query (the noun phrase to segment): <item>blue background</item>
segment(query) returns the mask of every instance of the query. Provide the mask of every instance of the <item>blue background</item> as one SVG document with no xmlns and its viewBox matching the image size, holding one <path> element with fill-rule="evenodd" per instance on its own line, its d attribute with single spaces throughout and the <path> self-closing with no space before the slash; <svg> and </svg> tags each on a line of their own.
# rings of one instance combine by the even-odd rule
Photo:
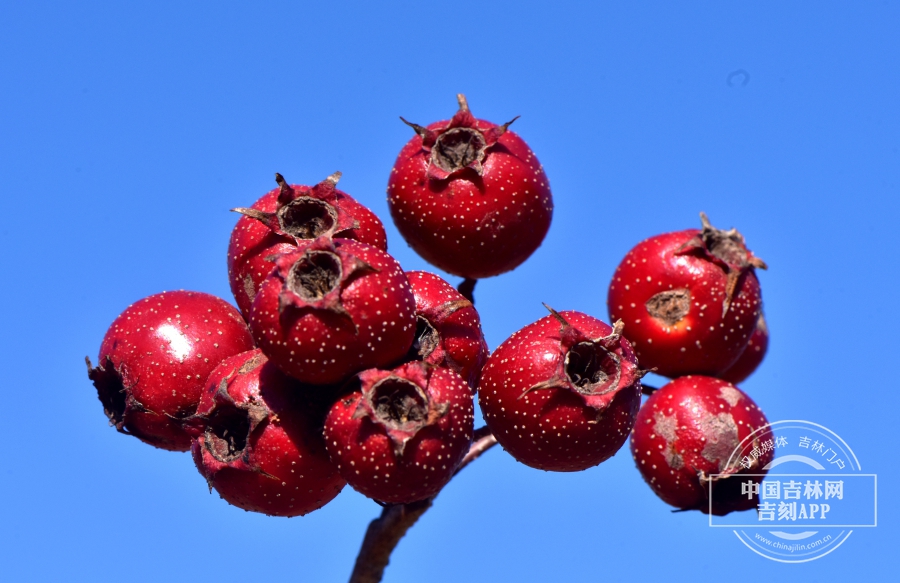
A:
<svg viewBox="0 0 900 583">
<path fill-rule="evenodd" d="M 607 463 L 579 474 L 552 474 L 529 469 L 496 448 L 453 480 L 395 552 L 385 581 L 597 581 L 657 577 L 683 581 L 750 574 L 759 581 L 864 579 L 897 568 L 897 406 L 895 378 L 898 319 L 897 195 L 900 182 L 900 11 L 895 3 L 642 3 L 621 8 L 576 2 L 283 3 L 191 2 L 119 3 L 5 2 L 0 7 L 0 182 L 5 220 L 1 222 L 3 451 L 0 480 L 0 580 L 126 579 L 346 581 L 366 525 L 380 508 L 348 488 L 331 504 L 307 517 L 287 520 L 244 513 L 210 494 L 188 455 L 155 450 L 108 428 L 82 360 L 96 355 L 106 327 L 132 301 L 163 290 L 185 288 L 230 298 L 224 256 L 236 206 L 247 206 L 273 186 L 273 172 L 310 185 L 341 169 L 341 188 L 372 208 L 387 224 L 390 249 L 406 269 L 427 269 L 390 224 L 384 191 L 394 157 L 412 133 L 397 116 L 422 124 L 450 117 L 463 91 L 476 115 L 499 123 L 521 114 L 514 129 L 530 143 L 550 177 L 556 208 L 549 235 L 533 257 L 514 272 L 480 282 L 475 295 L 490 348 L 545 313 L 541 302 L 606 318 L 605 293 L 615 265 L 636 242 L 654 234 L 698 226 L 701 209 L 721 228 L 737 226 L 771 269 L 760 274 L 772 338 L 768 358 L 743 386 L 772 420 L 807 419 L 830 428 L 851 444 L 865 472 L 879 475 L 879 527 L 857 530 L 839 550 L 811 564 L 783 565 L 760 558 L 698 513 L 672 513 L 643 483 L 626 448 Z"/>
</svg>

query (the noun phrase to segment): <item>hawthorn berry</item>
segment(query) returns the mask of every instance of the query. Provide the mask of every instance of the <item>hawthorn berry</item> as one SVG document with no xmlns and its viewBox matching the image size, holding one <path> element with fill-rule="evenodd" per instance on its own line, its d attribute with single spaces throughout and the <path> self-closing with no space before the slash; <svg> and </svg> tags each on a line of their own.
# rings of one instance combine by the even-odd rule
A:
<svg viewBox="0 0 900 583">
<path fill-rule="evenodd" d="M 480 317 L 473 304 L 441 277 L 424 271 L 408 271 L 406 274 L 415 296 L 417 324 L 416 335 L 410 351 L 410 358 L 452 369 L 461 375 L 473 390 L 477 388 L 478 379 L 488 355 L 488 350 L 481 327 Z"/>
<path fill-rule="evenodd" d="M 672 377 L 688 374 L 720 375 L 734 363 L 746 346 L 756 326 L 761 306 L 761 292 L 754 268 L 766 268 L 765 264 L 746 248 L 742 235 L 733 229 L 725 231 L 714 228 L 701 212 L 702 230 L 691 229 L 654 236 L 640 243 L 629 252 L 617 268 L 609 288 L 607 300 L 610 318 L 622 320 L 642 366 L 656 369 L 657 374 Z"/>
<path fill-rule="evenodd" d="M 304 515 L 323 506 L 340 493 L 345 483 L 328 457 L 322 437 L 323 411 L 304 396 L 308 389 L 273 366 L 259 349 L 233 356 L 222 363 L 210 374 L 195 416 L 188 421 L 198 434 L 190 446 L 195 464 L 208 483 L 227 502 L 245 510 L 286 517 Z"/>
<path fill-rule="evenodd" d="M 474 409 L 472 393 L 463 379 L 454 371 L 420 362 L 411 362 L 392 370 L 371 369 L 358 374 L 358 388 L 334 403 L 327 416 L 324 429 L 327 450 L 342 475 L 353 488 L 365 495 L 383 503 L 400 504 L 413 502 L 436 495 L 449 480 L 466 453 L 473 437 Z"/>
<path fill-rule="evenodd" d="M 109 422 L 120 432 L 132 435 L 149 444 L 166 450 L 187 451 L 190 447 L 190 437 L 183 429 L 179 421 L 195 413 L 205 381 L 212 370 L 226 358 L 253 348 L 254 344 L 250 332 L 238 311 L 224 300 L 205 293 L 186 291 L 172 291 L 149 296 L 134 303 L 118 316 L 107 331 L 101 345 L 97 367 L 92 367 L 90 359 L 86 358 L 89 377 L 93 382 Z"/>
<path fill-rule="evenodd" d="M 407 278 L 394 258 L 377 248 L 352 240 L 324 236 L 300 246 L 296 252 L 279 256 L 275 262 L 275 268 L 263 283 L 251 308 L 250 328 L 258 345 L 274 363 L 289 375 L 309 384 L 328 385 L 343 382 L 356 373 L 367 368 L 389 366 L 402 360 L 412 344 L 416 329 L 415 300 Z"/>
<path fill-rule="evenodd" d="M 387 191 L 391 215 L 399 231 L 411 247 L 428 262 L 449 273 L 471 279 L 494 276 L 514 269 L 539 247 L 550 225 L 553 207 L 549 182 L 542 167 L 528 145 L 508 127 L 512 121 L 500 126 L 474 117 L 469 110 L 464 97 L 459 95 L 460 108 L 450 121 L 437 122 L 425 127 L 404 121 L 417 133 L 402 149 L 392 169 Z"/>
<path fill-rule="evenodd" d="M 717 376 L 733 384 L 738 384 L 744 381 L 756 370 L 763 360 L 767 351 L 769 340 L 769 330 L 762 311 L 761 310 L 756 327 L 745 348 L 734 364 Z"/>
<path fill-rule="evenodd" d="M 753 508 L 758 504 L 758 496 L 743 493 L 741 484 L 749 480 L 759 483 L 763 477 L 743 474 L 764 474 L 766 465 L 775 457 L 773 451 L 760 448 L 761 456 L 752 459 L 749 467 L 741 467 L 740 456 L 733 455 L 745 439 L 761 429 L 753 438 L 754 448 L 772 438 L 765 416 L 755 403 L 737 387 L 723 380 L 699 375 L 676 378 L 653 393 L 639 411 L 631 439 L 631 451 L 639 471 L 653 490 L 664 502 L 683 510 L 698 510 L 716 515 Z"/>
<path fill-rule="evenodd" d="M 382 223 L 372 211 L 335 186 L 342 175 L 336 172 L 315 186 L 289 185 L 279 173 L 275 175 L 279 187 L 268 192 L 249 208 L 231 209 L 242 214 L 231 234 L 228 252 L 228 267 L 230 286 L 243 316 L 248 317 L 252 302 L 261 284 L 274 267 L 274 259 L 277 255 L 296 251 L 298 241 L 309 241 L 324 235 L 357 240 L 386 251 L 387 247 L 386 235 Z"/>
<path fill-rule="evenodd" d="M 629 343 L 623 336 L 621 322 L 612 327 L 584 313 L 574 311 L 554 312 L 550 315 L 521 329 L 501 344 L 490 356 L 483 370 L 479 384 L 479 403 L 487 425 L 498 441 L 516 460 L 535 468 L 556 471 L 579 471 L 597 465 L 612 456 L 626 441 L 640 404 L 642 374 Z"/>
</svg>

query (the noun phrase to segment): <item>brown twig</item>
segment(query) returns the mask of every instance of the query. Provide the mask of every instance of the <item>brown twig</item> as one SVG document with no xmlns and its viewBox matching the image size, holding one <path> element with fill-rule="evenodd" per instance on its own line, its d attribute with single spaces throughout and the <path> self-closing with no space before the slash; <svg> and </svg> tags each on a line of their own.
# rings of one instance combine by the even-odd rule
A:
<svg viewBox="0 0 900 583">
<path fill-rule="evenodd" d="M 384 506 L 380 516 L 369 524 L 350 579 L 350 583 L 379 583 L 382 579 L 384 571 L 389 562 L 391 554 L 408 529 L 413 526 L 422 514 L 430 508 L 435 497 L 408 504 Z M 454 474 L 458 474 L 461 470 L 497 443 L 487 426 L 475 430 L 473 442 Z"/>
</svg>

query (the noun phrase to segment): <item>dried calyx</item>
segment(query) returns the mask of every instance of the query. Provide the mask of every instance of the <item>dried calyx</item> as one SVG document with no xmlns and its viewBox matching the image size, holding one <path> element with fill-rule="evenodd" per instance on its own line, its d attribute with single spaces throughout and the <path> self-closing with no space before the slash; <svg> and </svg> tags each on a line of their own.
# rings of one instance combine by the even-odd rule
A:
<svg viewBox="0 0 900 583">
<path fill-rule="evenodd" d="M 362 395 L 352 416 L 353 419 L 367 418 L 373 423 L 383 429 L 390 440 L 395 454 L 398 458 L 402 455 L 407 443 L 422 429 L 435 423 L 448 412 L 449 406 L 445 403 L 438 403 L 429 398 L 428 391 L 432 368 L 425 363 L 415 362 L 402 366 L 390 374 L 373 369 L 359 374 Z"/>
<path fill-rule="evenodd" d="M 287 288 L 308 302 L 314 302 L 320 300 L 339 287 L 342 277 L 342 270 L 340 258 L 336 254 L 326 251 L 310 251 L 305 254 L 291 266 L 286 281 Z"/>
<path fill-rule="evenodd" d="M 356 279 L 370 273 L 378 272 L 376 268 L 352 254 L 342 249 L 329 236 L 323 236 L 310 243 L 303 244 L 303 251 L 281 255 L 275 258 L 276 272 L 284 283 L 279 295 L 279 312 L 285 315 L 287 308 L 312 309 L 326 310 L 346 318 L 356 326 L 343 306 L 341 296 L 342 291 Z"/>
<path fill-rule="evenodd" d="M 140 405 L 130 394 L 124 383 L 122 376 L 116 369 L 111 359 L 107 357 L 105 363 L 100 362 L 95 369 L 87 356 L 85 360 L 87 365 L 89 378 L 93 383 L 98 392 L 98 396 L 111 426 L 124 433 L 128 432 L 125 426 L 125 415 L 129 405 L 143 409 Z"/>
<path fill-rule="evenodd" d="M 619 379 L 621 375 L 621 366 L 619 357 L 596 342 L 588 341 L 582 341 L 571 347 L 566 354 L 564 361 L 564 369 L 567 377 L 578 393 L 585 395 L 601 395 L 617 388 Z"/>
<path fill-rule="evenodd" d="M 428 397 L 420 387 L 411 381 L 394 376 L 390 376 L 375 384 L 366 396 L 376 419 L 388 428 L 401 431 L 412 431 L 419 428 L 426 422 L 428 415 Z"/>
<path fill-rule="evenodd" d="M 466 168 L 472 168 L 478 175 L 482 174 L 486 151 L 497 142 L 507 129 L 518 117 L 502 125 L 482 131 L 477 128 L 477 120 L 470 112 L 464 94 L 458 94 L 459 110 L 450 121 L 447 127 L 442 130 L 434 130 L 409 122 L 404 117 L 399 118 L 422 137 L 423 147 L 429 154 L 430 163 L 428 173 L 431 178 L 445 179 L 454 173 Z"/>
<path fill-rule="evenodd" d="M 484 137 L 478 130 L 462 127 L 448 129 L 438 137 L 432 149 L 431 156 L 431 161 L 446 172 L 451 173 L 466 167 L 477 161 L 479 165 L 483 161 L 486 144 Z"/>
<path fill-rule="evenodd" d="M 296 199 L 279 209 L 276 214 L 281 230 L 298 239 L 314 239 L 322 235 L 333 233 L 337 220 L 337 212 L 333 206 L 323 201 L 310 197 L 303 196 Z"/>
<path fill-rule="evenodd" d="M 341 176 L 341 172 L 336 172 L 310 189 L 307 194 L 298 194 L 296 190 L 286 182 L 281 174 L 276 173 L 276 181 L 280 188 L 275 212 L 266 212 L 251 208 L 236 208 L 232 210 L 260 221 L 277 234 L 291 237 L 297 240 L 312 240 L 324 235 L 334 236 L 347 230 L 358 228 L 359 224 L 336 205 L 337 196 L 335 187 Z"/>
<path fill-rule="evenodd" d="M 753 268 L 767 269 L 766 263 L 751 253 L 746 247 L 743 236 L 734 228 L 727 231 L 718 229 L 712 226 L 706 214 L 701 211 L 700 216 L 703 227 L 701 232 L 684 243 L 676 250 L 676 254 L 686 253 L 698 250 L 723 268 L 727 275 L 727 280 L 722 314 L 726 314 L 733 300 L 741 275 Z"/>
<path fill-rule="evenodd" d="M 593 407 L 602 408 L 607 405 L 607 400 L 604 396 L 638 380 L 644 373 L 629 363 L 623 365 L 623 359 L 614 351 L 620 348 L 621 335 L 624 325 L 621 320 L 616 322 L 609 336 L 593 339 L 587 338 L 582 332 L 568 323 L 556 310 L 544 304 L 551 314 L 560 324 L 560 351 L 565 354 L 559 369 L 552 377 L 525 390 L 520 398 L 535 390 L 557 388 L 568 389 L 583 396 L 587 404 Z M 623 367 L 627 367 L 628 371 L 623 371 Z"/>
<path fill-rule="evenodd" d="M 749 264 L 748 259 L 749 254 L 741 234 L 734 228 L 727 231 L 718 229 L 712 226 L 706 214 L 701 212 L 700 216 L 703 227 L 700 236 L 707 251 L 730 266 L 736 266 L 743 267 Z"/>
<path fill-rule="evenodd" d="M 415 338 L 406 358 L 413 360 L 425 360 L 440 346 L 441 340 L 440 334 L 428 319 L 419 314 L 417 318 Z"/>
<path fill-rule="evenodd" d="M 417 325 L 415 338 L 408 354 L 409 360 L 425 360 L 437 365 L 437 362 L 429 360 L 429 356 L 435 355 L 439 359 L 449 358 L 442 350 L 438 354 L 434 353 L 441 348 L 442 338 L 438 329 L 449 317 L 459 310 L 473 306 L 469 300 L 456 300 L 447 302 L 429 309 L 417 315 Z"/>
<path fill-rule="evenodd" d="M 251 426 L 251 421 L 247 410 L 239 408 L 232 404 L 217 407 L 209 417 L 207 421 L 207 428 L 205 434 L 205 446 L 215 459 L 223 463 L 228 463 L 241 457 L 246 446 Z"/>
<path fill-rule="evenodd" d="M 186 424 L 204 427 L 204 446 L 218 462 L 227 464 L 238 460 L 244 455 L 251 434 L 269 418 L 269 412 L 265 404 L 254 399 L 244 403 L 237 403 L 228 392 L 229 378 L 221 380 L 215 396 L 215 400 L 212 410 L 205 414 L 198 414 L 192 418 L 186 420 Z M 259 354 L 245 362 L 235 374 L 239 376 L 249 373 L 263 364 L 266 358 Z"/>
</svg>

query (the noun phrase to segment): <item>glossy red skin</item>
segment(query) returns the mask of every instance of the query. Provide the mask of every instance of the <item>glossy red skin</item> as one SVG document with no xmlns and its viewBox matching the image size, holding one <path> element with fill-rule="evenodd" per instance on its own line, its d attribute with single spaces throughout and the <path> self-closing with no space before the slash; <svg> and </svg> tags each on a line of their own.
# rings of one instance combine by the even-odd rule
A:
<svg viewBox="0 0 900 583">
<path fill-rule="evenodd" d="M 761 312 L 756 328 L 750 338 L 747 345 L 735 363 L 717 377 L 735 384 L 739 384 L 748 378 L 759 366 L 765 358 L 769 342 L 769 334 L 768 327 Z"/>
<path fill-rule="evenodd" d="M 741 277 L 730 308 L 723 318 L 722 309 L 728 276 L 722 267 L 696 253 L 674 254 L 677 249 L 700 233 L 696 228 L 652 237 L 641 242 L 630 251 L 617 268 L 609 288 L 607 303 L 611 320 L 621 319 L 625 324 L 625 334 L 632 344 L 643 368 L 656 368 L 656 373 L 670 378 L 690 374 L 717 376 L 733 364 L 742 352 L 754 330 L 762 304 L 759 283 L 752 268 Z M 657 293 L 674 289 L 688 289 L 691 294 L 690 310 L 680 321 L 671 326 L 649 314 L 645 303 Z"/>
<path fill-rule="evenodd" d="M 261 287 L 251 309 L 250 327 L 259 347 L 287 374 L 308 384 L 327 385 L 341 383 L 366 368 L 391 366 L 404 358 L 413 340 L 416 326 L 414 296 L 406 276 L 395 259 L 380 249 L 349 239 L 334 239 L 334 247 L 374 267 L 377 271 L 355 277 L 340 290 L 340 299 L 353 324 L 343 316 L 323 310 L 286 307 L 283 315 L 279 313 L 280 295 L 285 285 L 284 277 L 277 269 L 269 275 Z M 291 261 L 300 258 L 307 244 L 290 257 Z M 344 261 L 343 272 L 350 273 L 350 262 Z"/>
<path fill-rule="evenodd" d="M 528 145 L 514 132 L 507 130 L 495 145 L 487 149 L 481 176 L 469 168 L 455 172 L 448 180 L 434 180 L 427 177 L 429 155 L 422 147 L 422 139 L 417 133 L 402 149 L 391 172 L 387 192 L 391 215 L 399 231 L 411 247 L 432 265 L 455 275 L 475 279 L 493 276 L 512 270 L 527 259 L 542 243 L 551 222 L 553 206 L 549 182 L 542 167 Z M 477 120 L 476 130 L 483 131 L 497 126 L 491 122 Z M 444 130 L 450 122 L 446 120 L 429 125 L 427 129 Z"/>
<path fill-rule="evenodd" d="M 213 455 L 206 431 L 193 440 L 191 450 L 195 464 L 208 483 L 227 502 L 242 509 L 274 516 L 292 517 L 307 514 L 325 505 L 340 493 L 345 483 L 327 456 L 321 434 L 322 414 L 303 397 L 304 387 L 269 363 L 258 349 L 231 357 L 215 369 L 209 378 L 198 408 L 198 415 L 210 418 L 218 408 L 234 408 L 251 404 L 259 407 L 263 418 L 249 434 L 242 454 L 234 460 L 224 461 Z M 223 382 L 233 405 L 219 393 Z"/>
<path fill-rule="evenodd" d="M 190 438 L 177 421 L 195 413 L 205 381 L 212 370 L 226 358 L 253 348 L 254 344 L 248 328 L 238 311 L 224 300 L 205 293 L 186 291 L 172 291 L 153 295 L 132 304 L 112 323 L 101 344 L 98 366 L 121 378 L 127 395 L 134 400 L 125 409 L 122 421 L 117 428 L 159 448 L 176 451 L 187 451 L 190 447 Z"/>
<path fill-rule="evenodd" d="M 774 458 L 773 450 L 763 454 L 757 467 L 747 470 L 738 465 L 728 468 L 729 459 L 742 440 L 768 423 L 763 413 L 749 397 L 733 385 L 725 381 L 705 376 L 687 376 L 673 380 L 654 393 L 640 409 L 631 439 L 631 451 L 639 471 L 653 490 L 664 502 L 681 509 L 709 512 L 709 494 L 699 475 L 734 473 L 731 477 L 714 482 L 712 514 L 718 515 L 755 508 L 759 500 L 741 493 L 740 483 L 749 480 L 760 482 L 760 477 L 743 477 L 742 474 L 765 474 L 763 467 Z M 767 429 L 756 438 L 760 443 L 773 437 Z"/>
<path fill-rule="evenodd" d="M 615 454 L 627 440 L 640 404 L 641 386 L 639 380 L 620 386 L 600 399 L 597 408 L 588 404 L 581 394 L 565 388 L 535 390 L 522 395 L 527 389 L 552 377 L 566 356 L 560 342 L 560 323 L 552 316 L 547 316 L 513 334 L 493 352 L 483 370 L 479 385 L 479 403 L 487 425 L 504 449 L 520 462 L 538 469 L 557 471 L 580 471 L 599 464 Z M 567 322 L 591 339 L 608 336 L 613 329 L 603 322 L 580 312 L 566 311 L 559 313 Z M 628 341 L 622 338 L 616 353 L 622 360 L 637 365 Z"/>
<path fill-rule="evenodd" d="M 228 251 L 228 270 L 231 289 L 242 314 L 248 319 L 253 299 L 260 286 L 275 265 L 267 259 L 280 254 L 292 252 L 298 248 L 293 238 L 276 234 L 260 221 L 242 214 L 231 234 Z M 372 211 L 341 190 L 334 189 L 340 208 L 360 223 L 358 228 L 341 231 L 339 237 L 361 241 L 385 251 L 387 247 L 386 233 L 380 220 Z M 254 203 L 251 208 L 269 213 L 276 212 L 279 187 L 270 191 Z M 314 196 L 310 186 L 291 185 L 297 196 Z"/>
<path fill-rule="evenodd" d="M 473 390 L 477 388 L 477 384 L 481 371 L 488 356 L 488 348 L 482 332 L 480 317 L 474 305 L 459 309 L 444 317 L 434 317 L 435 312 L 440 312 L 440 308 L 450 302 L 466 301 L 466 298 L 440 276 L 425 271 L 408 271 L 406 273 L 415 297 L 417 316 L 423 316 L 436 328 L 441 340 L 440 347 L 423 360 L 434 365 L 453 369 L 461 375 Z"/>
<path fill-rule="evenodd" d="M 399 504 L 417 501 L 436 495 L 452 477 L 455 470 L 467 452 L 473 438 L 474 408 L 472 393 L 461 377 L 452 370 L 424 365 L 421 361 L 403 365 L 392 371 L 382 370 L 367 371 L 359 389 L 338 400 L 329 411 L 325 425 L 325 441 L 330 457 L 350 485 L 364 495 L 384 503 Z M 433 423 L 418 430 L 406 444 L 398 456 L 387 431 L 374 417 L 368 415 L 352 419 L 364 393 L 369 392 L 374 383 L 392 374 L 416 382 L 433 402 L 447 406 L 447 412 Z"/>
</svg>

